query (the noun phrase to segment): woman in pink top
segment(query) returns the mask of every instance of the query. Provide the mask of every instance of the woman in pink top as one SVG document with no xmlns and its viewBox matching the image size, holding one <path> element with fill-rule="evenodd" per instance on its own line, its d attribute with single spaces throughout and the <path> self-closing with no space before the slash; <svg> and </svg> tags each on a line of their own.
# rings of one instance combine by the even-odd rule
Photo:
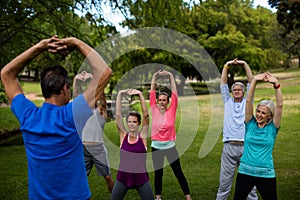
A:
<svg viewBox="0 0 300 200">
<path fill-rule="evenodd" d="M 175 125 L 176 119 L 176 112 L 178 101 L 178 99 L 175 81 L 172 73 L 164 70 L 159 71 L 154 73 L 152 80 L 150 94 L 150 105 L 152 116 L 152 137 L 151 135 L 152 158 L 155 171 L 155 178 L 154 182 L 156 198 L 157 200 L 161 199 L 164 158 L 166 156 L 176 177 L 187 200 L 191 199 L 189 188 L 187 181 L 183 173 L 180 162 L 178 152 L 175 145 L 176 135 Z M 156 102 L 156 80 L 157 76 L 169 77 L 172 95 L 171 96 L 171 102 L 168 108 L 169 100 L 169 96 L 170 96 L 167 92 L 161 91 L 158 93 L 158 97 Z"/>
</svg>

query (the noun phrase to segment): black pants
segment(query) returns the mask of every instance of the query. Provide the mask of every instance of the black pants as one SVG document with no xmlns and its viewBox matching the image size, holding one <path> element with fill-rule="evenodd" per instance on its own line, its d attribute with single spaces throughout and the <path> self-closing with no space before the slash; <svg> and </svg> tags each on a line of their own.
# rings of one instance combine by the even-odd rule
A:
<svg viewBox="0 0 300 200">
<path fill-rule="evenodd" d="M 152 147 L 152 158 L 153 164 L 155 171 L 155 180 L 154 178 L 155 194 L 157 195 L 161 195 L 162 191 L 162 181 L 163 173 L 164 157 L 166 156 L 167 159 L 180 185 L 182 190 L 185 195 L 189 195 L 190 193 L 188 184 L 186 179 L 183 173 L 180 162 L 178 152 L 175 146 L 173 148 L 160 150 Z"/>
<path fill-rule="evenodd" d="M 238 173 L 236 181 L 234 200 L 245 200 L 250 192 L 255 185 L 257 189 L 263 199 L 264 200 L 277 200 L 276 182 L 276 178 L 266 178 L 256 177 Z"/>
</svg>

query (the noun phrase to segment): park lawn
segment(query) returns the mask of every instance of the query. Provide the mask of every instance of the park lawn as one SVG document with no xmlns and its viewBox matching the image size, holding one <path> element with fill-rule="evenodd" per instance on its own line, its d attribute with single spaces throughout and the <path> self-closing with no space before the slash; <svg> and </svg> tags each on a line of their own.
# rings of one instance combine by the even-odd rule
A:
<svg viewBox="0 0 300 200">
<path fill-rule="evenodd" d="M 179 150 L 184 149 L 181 156 L 181 164 L 189 184 L 192 198 L 196 200 L 201 199 L 208 200 L 215 199 L 219 182 L 220 159 L 223 145 L 222 141 L 221 133 L 216 133 L 214 137 L 218 136 L 215 140 L 216 143 L 208 154 L 202 158 L 199 157 L 199 152 L 202 145 L 207 136 L 206 133 L 211 125 L 211 95 L 202 95 L 197 97 L 200 113 L 199 117 L 196 109 L 193 104 L 183 103 L 188 102 L 190 97 L 180 97 L 180 103 L 177 115 L 177 122 L 176 126 L 180 131 L 182 126 L 185 126 L 184 130 L 178 132 L 177 143 Z M 300 113 L 300 76 L 296 76 L 289 79 L 284 79 L 280 80 L 284 99 L 283 118 L 273 153 L 277 178 L 277 191 L 279 200 L 294 200 L 299 199 L 300 195 L 299 143 Z M 28 199 L 27 194 L 27 166 L 24 146 L 20 145 L 18 146 L 0 147 L 0 199 Z M 119 138 L 116 127 L 115 122 L 113 121 L 107 123 L 105 127 L 105 142 L 110 141 L 115 147 L 113 151 L 108 148 L 109 158 L 112 168 L 112 175 L 115 180 L 118 161 L 118 152 Z M 163 199 L 184 199 L 184 196 L 176 179 L 170 167 L 166 166 L 164 170 L 163 185 Z M 106 186 L 105 180 L 97 175 L 94 167 L 89 177 L 89 182 L 92 194 L 92 199 L 109 199 L 110 195 Z M 258 85 L 255 96 L 255 104 L 261 99 L 268 97 L 274 98 L 274 90 L 270 84 L 263 83 Z M 136 191 L 132 190 L 128 192 L 125 200 L 136 200 L 140 199 Z M 181 119 L 182 114 L 180 109 L 190 109 L 196 111 L 185 119 Z M 154 173 L 149 166 L 149 175 L 151 184 L 153 188 Z M 194 121 L 198 122 L 197 132 L 194 134 L 194 127 L 188 125 Z M 234 184 L 232 190 L 229 200 L 233 198 Z M 212 96 L 219 98 L 217 93 Z M 222 124 L 222 120 L 217 122 Z M 223 112 L 220 110 L 220 116 Z M 150 145 L 148 149 L 150 152 Z"/>
<path fill-rule="evenodd" d="M 40 94 L 42 93 L 41 90 L 40 83 L 38 82 L 21 82 L 22 89 L 23 89 L 25 94 L 30 93 L 36 93 L 41 95 L 39 96 L 43 96 Z"/>
<path fill-rule="evenodd" d="M 19 127 L 19 125 L 18 121 L 10 110 L 10 108 L 8 107 L 0 107 L 0 135 L 3 132 L 8 130 L 9 131 Z M 3 117 L 4 116 L 6 117 Z"/>
</svg>

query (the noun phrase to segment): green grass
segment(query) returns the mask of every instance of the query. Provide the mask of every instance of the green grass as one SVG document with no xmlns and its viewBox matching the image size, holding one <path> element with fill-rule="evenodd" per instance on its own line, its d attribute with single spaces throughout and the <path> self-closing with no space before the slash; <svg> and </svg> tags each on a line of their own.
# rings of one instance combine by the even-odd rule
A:
<svg viewBox="0 0 300 200">
<path fill-rule="evenodd" d="M 217 131 L 216 136 L 220 135 L 216 140 L 216 143 L 206 157 L 200 159 L 198 155 L 211 121 L 211 104 L 209 95 L 202 95 L 197 97 L 200 111 L 200 120 L 198 120 L 196 110 L 192 104 L 184 103 L 189 101 L 189 97 L 180 97 L 180 108 L 177 114 L 177 122 L 176 126 L 179 130 L 184 124 L 185 129 L 178 133 L 177 140 L 178 147 L 186 149 L 181 157 L 181 164 L 189 184 L 192 198 L 196 200 L 201 199 L 208 200 L 215 199 L 219 182 L 220 161 L 223 144 L 221 143 L 222 137 Z M 277 178 L 277 191 L 279 200 L 297 200 L 300 196 L 300 163 L 299 156 L 300 152 L 299 148 L 300 140 L 299 134 L 300 120 L 300 70 L 293 70 L 289 79 L 285 77 L 280 78 L 284 100 L 283 116 L 280 130 L 278 135 L 273 153 Z M 0 199 L 7 199 L 11 200 L 28 199 L 27 194 L 27 164 L 24 146 L 20 146 L 0 147 Z M 184 196 L 177 181 L 170 167 L 168 166 L 164 168 L 163 187 L 163 199 L 171 200 L 184 199 Z M 118 160 L 118 151 L 119 140 L 115 122 L 113 121 L 106 124 L 105 131 L 106 141 L 112 142 L 116 148 L 114 151 L 109 148 L 109 156 L 112 167 L 112 175 L 115 180 L 116 174 L 116 164 Z M 89 177 L 89 182 L 92 194 L 92 199 L 109 199 L 110 195 L 106 186 L 105 180 L 97 175 L 94 167 Z M 270 97 L 274 100 L 274 89 L 272 89 L 270 84 L 259 84 L 258 88 L 255 95 L 255 104 L 262 98 Z M 138 200 L 140 198 L 135 190 L 130 190 L 124 200 Z M 180 111 L 184 108 L 193 112 L 184 120 L 181 119 L 182 114 L 187 111 Z M 189 122 L 194 124 L 195 120 L 199 126 L 195 135 L 193 131 L 195 127 L 189 126 Z M 153 188 L 154 173 L 149 166 L 150 181 Z M 9 118 L 13 118 L 12 114 L 6 115 L 9 110 L 5 110 L 0 114 Z M 231 194 L 229 199 L 233 198 L 234 185 L 233 185 Z M 220 116 L 223 112 L 220 110 Z M 217 122 L 222 124 L 222 121 Z"/>
<path fill-rule="evenodd" d="M 22 89 L 23 89 L 25 94 L 28 93 L 36 93 L 41 94 L 41 92 L 40 83 L 38 82 L 21 82 Z"/>
<path fill-rule="evenodd" d="M 6 130 L 11 130 L 18 127 L 19 125 L 18 121 L 14 116 L 9 107 L 0 107 L 0 134 Z"/>
</svg>

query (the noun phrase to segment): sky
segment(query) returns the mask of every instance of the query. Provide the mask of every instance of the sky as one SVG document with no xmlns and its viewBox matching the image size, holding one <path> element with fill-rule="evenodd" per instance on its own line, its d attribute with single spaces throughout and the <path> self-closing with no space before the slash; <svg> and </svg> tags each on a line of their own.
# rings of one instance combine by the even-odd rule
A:
<svg viewBox="0 0 300 200">
<path fill-rule="evenodd" d="M 274 12 L 276 12 L 276 9 L 275 8 L 271 8 L 268 3 L 268 0 L 254 0 L 254 7 L 257 7 L 259 5 L 273 11 Z"/>
<path fill-rule="evenodd" d="M 121 32 L 125 32 L 129 29 L 123 28 L 119 25 L 120 22 L 124 20 L 124 19 L 121 14 L 118 14 L 117 11 L 114 15 L 113 11 L 112 13 L 110 8 L 109 5 L 107 9 L 105 9 L 107 12 L 107 14 L 104 14 L 105 19 L 106 19 L 111 22 L 116 26 L 117 31 Z M 268 0 L 254 0 L 254 7 L 261 6 L 273 11 L 274 12 L 276 12 L 276 9 L 272 8 L 268 5 Z"/>
</svg>

